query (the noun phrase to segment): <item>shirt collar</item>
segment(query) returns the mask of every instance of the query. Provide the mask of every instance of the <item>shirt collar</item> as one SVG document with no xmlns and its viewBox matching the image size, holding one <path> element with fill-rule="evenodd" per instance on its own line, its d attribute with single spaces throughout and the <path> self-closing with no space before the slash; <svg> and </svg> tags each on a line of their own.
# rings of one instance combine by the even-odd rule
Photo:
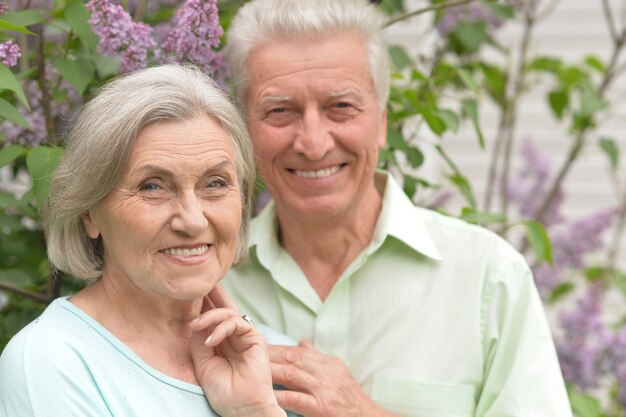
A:
<svg viewBox="0 0 626 417">
<path fill-rule="evenodd" d="M 384 188 L 382 207 L 370 247 L 372 252 L 380 246 L 388 236 L 392 236 L 401 241 L 416 251 L 434 260 L 442 260 L 442 256 L 436 246 L 425 224 L 423 211 L 416 209 L 414 204 L 391 175 L 384 171 L 377 171 L 375 179 L 379 189 Z"/>
<path fill-rule="evenodd" d="M 377 171 L 375 180 L 379 189 L 384 189 L 382 208 L 371 243 L 367 250 L 370 254 L 380 247 L 388 236 L 392 236 L 398 239 L 416 251 L 434 260 L 441 260 L 442 258 L 429 233 L 424 221 L 422 212 L 416 209 L 413 203 L 390 174 L 383 171 Z M 278 240 L 278 223 L 275 213 L 274 201 L 272 199 L 256 218 L 252 221 L 249 248 L 256 247 L 257 258 L 268 270 L 279 255 L 282 249 Z"/>
</svg>

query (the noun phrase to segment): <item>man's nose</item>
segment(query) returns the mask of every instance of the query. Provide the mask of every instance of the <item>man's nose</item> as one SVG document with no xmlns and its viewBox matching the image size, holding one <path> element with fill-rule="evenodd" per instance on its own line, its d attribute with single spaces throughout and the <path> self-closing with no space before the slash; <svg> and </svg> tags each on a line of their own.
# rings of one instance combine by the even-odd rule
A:
<svg viewBox="0 0 626 417">
<path fill-rule="evenodd" d="M 301 120 L 299 129 L 296 133 L 296 137 L 294 143 L 294 150 L 303 155 L 309 160 L 316 161 L 321 159 L 335 147 L 334 139 L 328 127 L 328 122 L 319 111 L 306 111 Z"/>
</svg>

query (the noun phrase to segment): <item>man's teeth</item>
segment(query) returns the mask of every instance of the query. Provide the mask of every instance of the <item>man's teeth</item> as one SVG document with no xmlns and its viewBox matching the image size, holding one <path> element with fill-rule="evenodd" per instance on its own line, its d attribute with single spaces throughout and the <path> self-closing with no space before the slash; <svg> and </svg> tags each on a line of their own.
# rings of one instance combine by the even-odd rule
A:
<svg viewBox="0 0 626 417">
<path fill-rule="evenodd" d="M 308 178 L 322 178 L 330 176 L 339 171 L 341 165 L 337 165 L 332 167 L 318 170 L 314 171 L 308 171 L 296 170 L 294 171 L 297 176 Z"/>
<path fill-rule="evenodd" d="M 170 255 L 177 256 L 192 256 L 204 254 L 208 251 L 208 245 L 204 245 L 196 248 L 191 249 L 173 248 L 164 249 L 162 252 Z"/>
</svg>

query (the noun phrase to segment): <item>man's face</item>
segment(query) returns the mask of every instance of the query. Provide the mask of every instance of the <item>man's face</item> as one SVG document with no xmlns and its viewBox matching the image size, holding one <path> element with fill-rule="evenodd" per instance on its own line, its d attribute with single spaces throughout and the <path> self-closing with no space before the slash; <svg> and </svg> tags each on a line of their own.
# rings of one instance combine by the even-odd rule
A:
<svg viewBox="0 0 626 417">
<path fill-rule="evenodd" d="M 341 218 L 376 196 L 373 181 L 379 150 L 385 145 L 386 131 L 386 113 L 380 109 L 369 71 L 365 47 L 358 36 L 343 35 L 315 41 L 272 42 L 254 51 L 248 61 L 250 81 L 246 97 L 246 113 L 260 174 L 275 200 L 278 213 L 302 219 L 321 218 Z"/>
</svg>

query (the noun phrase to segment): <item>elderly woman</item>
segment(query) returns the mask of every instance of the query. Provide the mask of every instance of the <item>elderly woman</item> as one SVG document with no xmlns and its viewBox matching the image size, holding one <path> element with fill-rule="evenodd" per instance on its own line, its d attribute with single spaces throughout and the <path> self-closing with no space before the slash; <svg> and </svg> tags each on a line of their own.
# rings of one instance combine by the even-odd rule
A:
<svg viewBox="0 0 626 417">
<path fill-rule="evenodd" d="M 219 283 L 231 266 L 246 252 L 246 235 L 254 176 L 253 160 L 246 129 L 235 108 L 208 78 L 195 69 L 166 65 L 136 73 L 111 82 L 84 109 L 66 143 L 67 153 L 51 182 L 47 225 L 50 261 L 57 268 L 92 283 L 76 295 L 55 300 L 42 315 L 13 338 L 0 358 L 0 416 L 187 416 L 285 416 L 278 406 L 271 383 L 270 368 L 264 337 L 239 314 Z M 270 343 L 281 335 L 268 333 Z"/>
</svg>

